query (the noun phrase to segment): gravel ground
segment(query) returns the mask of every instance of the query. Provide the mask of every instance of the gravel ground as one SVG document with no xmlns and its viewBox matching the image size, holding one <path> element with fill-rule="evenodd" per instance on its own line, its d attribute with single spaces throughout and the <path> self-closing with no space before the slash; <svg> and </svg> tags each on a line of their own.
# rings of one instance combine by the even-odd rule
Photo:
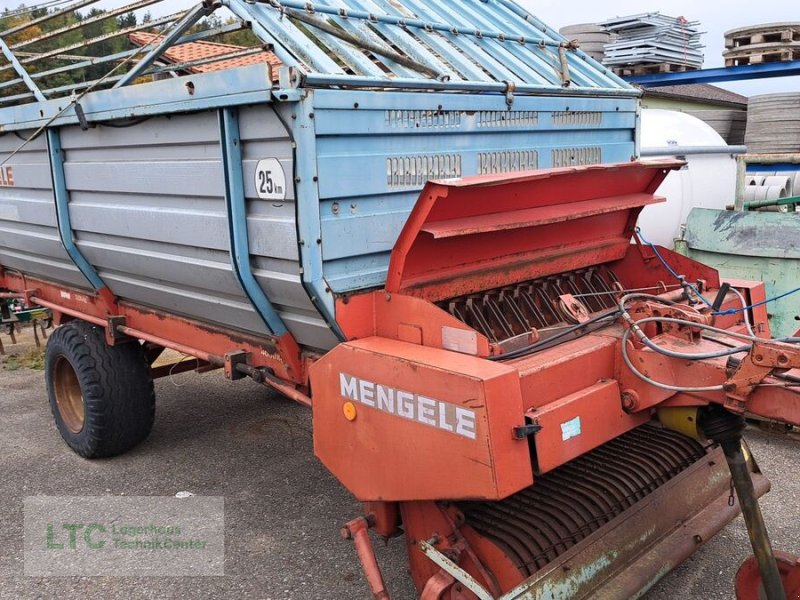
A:
<svg viewBox="0 0 800 600">
<path fill-rule="evenodd" d="M 50 419 L 42 371 L 20 368 L 0 370 L 0 520 L 0 598 L 87 598 L 118 599 L 181 597 L 187 598 L 336 599 L 370 598 L 351 543 L 338 538 L 339 526 L 360 512 L 359 506 L 313 456 L 310 412 L 249 381 L 227 382 L 217 373 L 181 375 L 155 382 L 158 400 L 156 427 L 146 442 L 127 455 L 109 460 L 86 461 L 73 454 L 60 439 Z M 31 495 L 173 495 L 180 491 L 225 497 L 226 552 L 225 577 L 91 577 L 23 577 L 22 499 Z M 739 518 L 648 594 L 647 600 L 733 599 L 732 583 L 737 566 L 750 552 L 743 524 Z M 755 456 L 773 483 L 773 491 L 762 501 L 775 547 L 800 554 L 800 479 L 796 475 L 798 442 L 754 432 L 748 436 Z M 394 540 L 387 546 L 375 544 L 389 588 L 397 600 L 414 598 L 413 586 L 407 574 L 402 540 Z M 20 352 L 25 346 L 11 346 L 5 338 L 7 352 Z"/>
</svg>

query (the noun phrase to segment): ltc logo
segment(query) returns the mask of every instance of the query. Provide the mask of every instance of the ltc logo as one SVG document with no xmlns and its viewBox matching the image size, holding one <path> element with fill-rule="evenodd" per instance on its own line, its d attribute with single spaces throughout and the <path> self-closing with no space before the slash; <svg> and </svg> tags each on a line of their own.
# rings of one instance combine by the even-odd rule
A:
<svg viewBox="0 0 800 600">
<path fill-rule="evenodd" d="M 100 549 L 105 546 L 106 540 L 98 539 L 98 534 L 105 534 L 107 529 L 103 526 L 95 523 L 87 525 L 83 524 L 63 523 L 60 528 L 56 528 L 53 524 L 47 524 L 47 549 L 50 550 L 77 549 L 79 544 L 83 545 L 90 549 Z M 56 541 L 57 538 L 63 541 Z"/>
</svg>

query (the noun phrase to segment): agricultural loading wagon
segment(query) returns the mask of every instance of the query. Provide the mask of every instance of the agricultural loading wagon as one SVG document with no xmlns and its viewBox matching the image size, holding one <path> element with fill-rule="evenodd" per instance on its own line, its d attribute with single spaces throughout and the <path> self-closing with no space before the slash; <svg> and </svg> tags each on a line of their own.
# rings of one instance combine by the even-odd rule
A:
<svg viewBox="0 0 800 600">
<path fill-rule="evenodd" d="M 182 370 L 220 368 L 229 379 L 250 377 L 313 409 L 315 454 L 366 509 L 342 531 L 353 540 L 375 598 L 388 598 L 368 533 L 388 538 L 403 533 L 415 585 L 423 598 L 633 598 L 645 590 L 743 511 L 755 553 L 736 579 L 740 599 L 798 597 L 794 558 L 771 551 L 756 499 L 770 487 L 741 444 L 744 412 L 799 425 L 797 338 L 770 339 L 762 284 L 720 280 L 715 270 L 641 240 L 635 220 L 678 161 L 637 161 L 637 92 L 510 0 L 402 0 L 277 1 L 211 0 L 185 12 L 121 31 L 123 35 L 161 23 L 169 26 L 140 48 L 52 67 L 52 61 L 75 47 L 36 52 L 37 39 L 19 41 L 13 35 L 52 13 L 0 33 L 0 46 L 15 77 L 0 86 L 0 285 L 4 295 L 52 310 L 60 326 L 49 338 L 46 356 L 48 394 L 59 432 L 76 452 L 88 458 L 122 453 L 148 436 L 154 417 L 153 378 Z M 276 58 L 266 63 L 199 73 L 195 67 L 242 56 L 252 49 L 181 64 L 166 63 L 169 50 L 236 28 L 249 28 Z M 107 65 L 101 79 L 48 88 L 54 73 Z M 200 18 L 224 6 L 240 20 L 205 33 L 188 31 Z M 173 365 L 153 366 L 165 348 L 193 357 Z"/>
</svg>

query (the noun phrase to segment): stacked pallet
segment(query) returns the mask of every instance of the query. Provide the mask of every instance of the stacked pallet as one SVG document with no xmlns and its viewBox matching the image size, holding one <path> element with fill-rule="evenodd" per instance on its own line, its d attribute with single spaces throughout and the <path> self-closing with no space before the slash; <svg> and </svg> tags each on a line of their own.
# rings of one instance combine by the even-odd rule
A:
<svg viewBox="0 0 800 600">
<path fill-rule="evenodd" d="M 612 34 L 603 27 L 596 24 L 588 23 L 565 26 L 560 29 L 559 33 L 569 40 L 574 40 L 578 42 L 580 49 L 598 62 L 602 62 L 606 45 L 612 42 Z"/>
<path fill-rule="evenodd" d="M 626 76 L 666 72 L 677 72 L 702 68 L 703 60 L 702 45 L 700 40 L 701 32 L 696 28 L 700 23 L 687 21 L 684 17 L 670 17 L 656 12 L 612 19 L 600 24 L 609 32 L 618 36 L 613 43 L 606 45 L 603 63 L 611 67 L 620 75 Z"/>
<path fill-rule="evenodd" d="M 745 137 L 747 118 L 747 112 L 744 110 L 732 109 L 716 109 L 712 110 L 704 110 L 686 111 L 687 113 L 700 119 L 708 124 L 730 145 L 741 145 L 745 143 Z"/>
<path fill-rule="evenodd" d="M 750 153 L 793 153 L 800 152 L 800 93 L 781 93 L 749 97 L 747 127 L 745 141 Z"/>
<path fill-rule="evenodd" d="M 783 22 L 751 26 L 734 29 L 725 33 L 725 50 L 723 54 L 726 67 L 769 62 L 800 60 L 800 22 Z"/>
</svg>

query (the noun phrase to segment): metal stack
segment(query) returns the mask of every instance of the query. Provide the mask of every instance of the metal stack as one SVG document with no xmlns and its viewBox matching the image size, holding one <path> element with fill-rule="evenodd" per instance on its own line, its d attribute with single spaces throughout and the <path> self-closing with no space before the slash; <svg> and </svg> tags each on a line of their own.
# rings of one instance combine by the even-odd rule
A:
<svg viewBox="0 0 800 600">
<path fill-rule="evenodd" d="M 704 57 L 700 37 L 702 32 L 697 29 L 699 23 L 687 21 L 684 17 L 670 17 L 656 12 L 615 18 L 600 24 L 609 32 L 618 36 L 616 42 L 606 45 L 603 63 L 623 75 L 632 75 L 656 72 L 666 72 L 692 70 L 702 68 Z"/>
</svg>

